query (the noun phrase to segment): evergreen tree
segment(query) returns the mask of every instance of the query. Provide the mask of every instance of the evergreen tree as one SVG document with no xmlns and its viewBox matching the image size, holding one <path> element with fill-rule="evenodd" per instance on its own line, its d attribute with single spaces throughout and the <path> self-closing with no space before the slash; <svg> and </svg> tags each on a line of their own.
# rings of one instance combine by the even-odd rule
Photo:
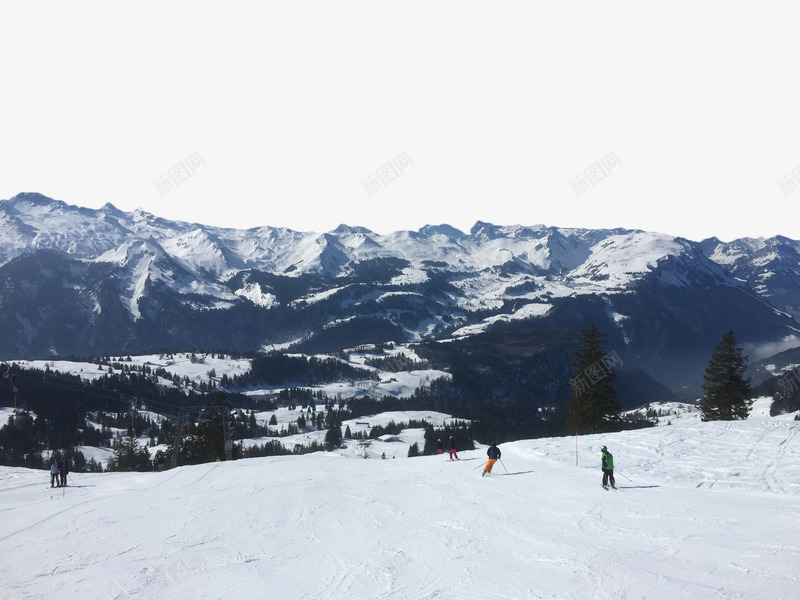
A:
<svg viewBox="0 0 800 600">
<path fill-rule="evenodd" d="M 574 375 L 571 381 L 573 400 L 568 403 L 566 420 L 567 430 L 579 434 L 598 433 L 617 430 L 619 427 L 621 406 L 617 398 L 613 383 L 615 377 L 604 355 L 602 347 L 605 336 L 592 324 L 590 329 L 581 335 L 580 340 L 583 345 L 573 354 L 572 361 Z"/>
<path fill-rule="evenodd" d="M 0 464 L 33 468 L 43 468 L 44 463 L 40 454 L 41 444 L 36 440 L 35 422 L 33 416 L 27 411 L 21 410 L 9 417 L 7 423 L 0 428 Z"/>
<path fill-rule="evenodd" d="M 324 442 L 325 446 L 325 449 L 329 451 L 339 447 L 341 444 L 342 436 L 342 432 L 340 424 L 333 424 L 327 431 Z"/>
<path fill-rule="evenodd" d="M 148 471 L 152 470 L 152 465 L 149 454 L 146 448 L 140 448 L 136 437 L 124 437 L 115 450 L 114 454 L 109 460 L 107 466 L 107 471 Z"/>
<path fill-rule="evenodd" d="M 703 388 L 704 392 L 704 400 L 701 409 L 701 417 L 703 421 L 725 420 L 724 421 L 745 419 L 749 414 L 752 403 L 750 381 L 744 378 L 747 357 L 742 355 L 742 348 L 737 347 L 733 331 L 729 331 L 723 337 L 716 347 L 705 371 Z"/>
</svg>

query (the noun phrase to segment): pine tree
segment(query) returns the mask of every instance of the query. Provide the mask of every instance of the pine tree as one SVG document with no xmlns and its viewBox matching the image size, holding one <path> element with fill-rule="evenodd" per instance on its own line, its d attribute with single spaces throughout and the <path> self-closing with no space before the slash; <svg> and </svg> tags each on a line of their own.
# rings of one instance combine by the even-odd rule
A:
<svg viewBox="0 0 800 600">
<path fill-rule="evenodd" d="M 701 420 L 706 421 L 722 420 L 724 421 L 746 419 L 749 414 L 752 403 L 750 381 L 744 378 L 747 357 L 742 355 L 742 348 L 737 347 L 733 331 L 729 331 L 723 337 L 716 347 L 705 371 L 703 388 L 704 392 L 704 400 L 701 409 Z"/>
<path fill-rule="evenodd" d="M 334 424 L 327 430 L 324 442 L 326 450 L 330 451 L 341 446 L 342 434 L 341 426 L 337 424 Z"/>
<path fill-rule="evenodd" d="M 621 410 L 613 384 L 615 376 L 604 356 L 602 348 L 605 335 L 592 325 L 589 330 L 582 334 L 580 340 L 583 345 L 573 354 L 572 363 L 574 374 L 572 381 L 573 400 L 568 403 L 566 423 L 568 431 L 582 434 L 612 431 L 619 428 L 619 414 Z"/>
<path fill-rule="evenodd" d="M 107 467 L 107 471 L 147 471 L 152 470 L 152 463 L 147 449 L 139 446 L 136 438 L 130 436 L 121 439 L 112 457 L 108 460 Z"/>
</svg>

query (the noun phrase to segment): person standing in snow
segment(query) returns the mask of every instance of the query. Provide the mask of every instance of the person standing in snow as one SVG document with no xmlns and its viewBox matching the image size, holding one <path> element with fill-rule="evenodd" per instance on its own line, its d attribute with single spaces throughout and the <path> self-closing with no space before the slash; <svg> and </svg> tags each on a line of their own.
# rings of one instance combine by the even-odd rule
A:
<svg viewBox="0 0 800 600">
<path fill-rule="evenodd" d="M 67 478 L 69 471 L 69 459 L 66 457 L 64 457 L 59 464 L 59 470 L 61 482 L 61 487 L 67 486 Z"/>
<path fill-rule="evenodd" d="M 50 469 L 51 481 L 51 488 L 56 487 L 56 483 L 59 483 L 59 487 L 60 486 L 58 473 L 59 474 L 58 468 L 55 459 L 54 459 Z"/>
<path fill-rule="evenodd" d="M 614 467 L 613 460 L 613 456 L 604 444 L 601 449 L 601 459 L 603 476 L 602 481 L 602 486 L 607 490 L 609 481 L 612 488 L 616 489 L 613 471 Z"/>
<path fill-rule="evenodd" d="M 452 460 L 459 460 L 459 457 L 457 456 L 456 447 L 456 443 L 454 437 L 455 436 L 450 436 L 449 440 L 450 442 L 449 459 Z"/>
<path fill-rule="evenodd" d="M 490 441 L 490 446 L 487 451 L 488 459 L 484 468 L 482 475 L 483 476 L 488 473 L 491 473 L 493 467 L 497 460 L 501 459 L 501 452 L 496 446 L 494 441 Z"/>
<path fill-rule="evenodd" d="M 437 442 L 437 449 L 438 447 L 437 453 L 439 454 L 443 454 L 443 444 L 441 439 L 438 439 Z"/>
</svg>

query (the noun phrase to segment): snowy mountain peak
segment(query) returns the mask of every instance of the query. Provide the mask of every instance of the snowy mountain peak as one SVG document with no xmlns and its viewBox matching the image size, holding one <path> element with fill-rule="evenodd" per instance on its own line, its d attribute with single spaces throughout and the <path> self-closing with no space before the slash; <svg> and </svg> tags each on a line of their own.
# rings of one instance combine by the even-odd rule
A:
<svg viewBox="0 0 800 600">
<path fill-rule="evenodd" d="M 114 217 L 124 217 L 126 213 L 125 213 L 109 202 L 107 202 L 98 210 L 107 215 Z"/>
<path fill-rule="evenodd" d="M 371 235 L 374 233 L 367 228 L 359 226 L 350 226 L 345 224 L 341 224 L 329 233 L 337 235 L 357 234 L 366 235 Z"/>
<path fill-rule="evenodd" d="M 198 227 L 185 233 L 164 241 L 163 246 L 165 252 L 179 258 L 185 263 L 216 277 L 227 278 L 231 271 L 244 268 L 244 261 L 223 244 L 217 236 L 202 228 Z"/>
<path fill-rule="evenodd" d="M 55 213 L 66 210 L 81 210 L 77 207 L 72 207 L 64 202 L 59 200 L 55 200 L 41 194 L 32 192 L 26 192 L 18 194 L 9 200 L 1 201 L 20 213 L 30 216 L 43 216 L 49 213 Z"/>
<path fill-rule="evenodd" d="M 466 235 L 461 230 L 446 224 L 441 224 L 439 225 L 426 225 L 419 229 L 420 234 L 427 237 L 442 236 L 454 241 L 458 240 Z"/>
<path fill-rule="evenodd" d="M 495 239 L 503 236 L 502 228 L 491 223 L 479 221 L 477 221 L 470 230 L 470 235 L 476 239 L 484 239 L 486 240 Z"/>
</svg>

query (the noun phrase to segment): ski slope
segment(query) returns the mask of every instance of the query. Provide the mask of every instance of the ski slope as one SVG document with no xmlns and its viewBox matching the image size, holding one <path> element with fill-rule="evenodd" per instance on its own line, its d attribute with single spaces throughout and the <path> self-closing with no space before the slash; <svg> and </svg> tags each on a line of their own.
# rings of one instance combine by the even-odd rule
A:
<svg viewBox="0 0 800 600">
<path fill-rule="evenodd" d="M 267 599 L 465 599 L 652 600 L 699 599 L 796 600 L 800 584 L 800 421 L 770 417 L 756 409 L 749 421 L 701 423 L 695 414 L 674 418 L 669 426 L 606 435 L 529 440 L 499 445 L 503 455 L 490 476 L 480 477 L 486 448 L 460 453 L 461 461 L 446 462 L 442 456 L 366 460 L 351 451 L 221 462 L 156 473 L 71 474 L 71 487 L 51 490 L 47 472 L 0 466 L 0 599 Z M 605 491 L 600 487 L 599 448 L 605 443 L 615 456 L 618 491 Z"/>
</svg>

